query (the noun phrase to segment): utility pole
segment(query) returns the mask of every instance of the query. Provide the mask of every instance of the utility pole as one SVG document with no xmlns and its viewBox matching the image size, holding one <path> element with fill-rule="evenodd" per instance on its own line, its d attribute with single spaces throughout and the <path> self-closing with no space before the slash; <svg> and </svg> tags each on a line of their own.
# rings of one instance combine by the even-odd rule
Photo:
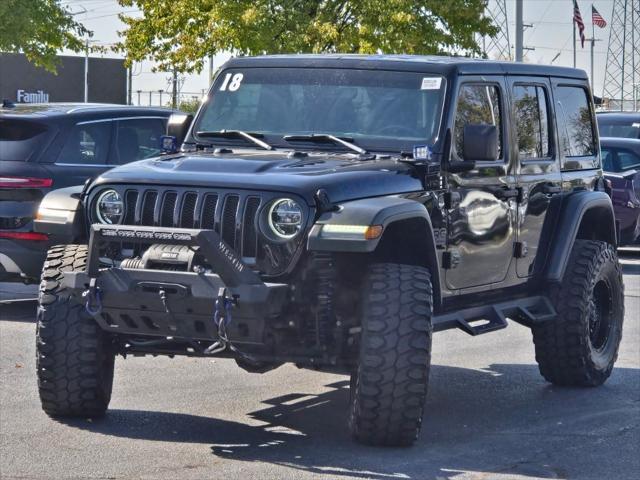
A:
<svg viewBox="0 0 640 480">
<path fill-rule="evenodd" d="M 212 54 L 209 58 L 209 84 L 211 84 L 213 79 L 214 71 L 214 61 L 213 56 Z"/>
<path fill-rule="evenodd" d="M 523 62 L 523 32 L 524 28 L 523 21 L 523 0 L 516 0 L 516 31 L 515 44 L 516 54 L 515 56 L 516 62 Z"/>
<path fill-rule="evenodd" d="M 175 109 L 177 108 L 177 71 L 175 67 L 174 67 L 173 71 L 172 82 L 172 108 Z"/>
</svg>

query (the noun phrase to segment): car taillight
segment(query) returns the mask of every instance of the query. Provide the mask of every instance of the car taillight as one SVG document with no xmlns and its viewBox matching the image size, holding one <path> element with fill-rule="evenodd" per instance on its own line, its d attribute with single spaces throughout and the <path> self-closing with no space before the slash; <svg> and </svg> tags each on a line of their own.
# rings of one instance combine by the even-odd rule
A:
<svg viewBox="0 0 640 480">
<path fill-rule="evenodd" d="M 43 233 L 33 232 L 24 232 L 4 231 L 0 231 L 0 238 L 10 239 L 15 240 L 42 241 L 48 240 L 48 235 Z"/>
<path fill-rule="evenodd" d="M 47 188 L 52 186 L 53 180 L 49 178 L 18 177 L 0 177 L 0 188 Z"/>
</svg>

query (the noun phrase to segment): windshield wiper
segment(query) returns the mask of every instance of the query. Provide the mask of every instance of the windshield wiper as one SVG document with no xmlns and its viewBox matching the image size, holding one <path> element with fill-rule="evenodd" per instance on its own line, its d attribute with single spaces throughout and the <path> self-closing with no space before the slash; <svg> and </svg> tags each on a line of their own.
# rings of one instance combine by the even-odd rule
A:
<svg viewBox="0 0 640 480">
<path fill-rule="evenodd" d="M 306 135 L 286 135 L 282 138 L 287 142 L 308 141 L 318 143 L 329 141 L 344 146 L 353 151 L 361 155 L 366 155 L 368 152 L 364 149 L 351 142 L 330 134 L 310 134 Z"/>
<path fill-rule="evenodd" d="M 248 133 L 244 131 L 238 130 L 222 130 L 218 131 L 202 131 L 196 132 L 196 136 L 205 138 L 209 137 L 232 138 L 243 138 L 257 145 L 266 150 L 275 150 L 274 147 L 256 137 L 261 134 L 252 133 Z"/>
</svg>

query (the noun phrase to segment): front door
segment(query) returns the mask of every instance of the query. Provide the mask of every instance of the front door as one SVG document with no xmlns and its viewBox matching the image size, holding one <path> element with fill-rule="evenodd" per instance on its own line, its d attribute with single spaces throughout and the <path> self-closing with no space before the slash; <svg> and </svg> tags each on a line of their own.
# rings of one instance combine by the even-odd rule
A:
<svg viewBox="0 0 640 480">
<path fill-rule="evenodd" d="M 113 122 L 109 120 L 98 120 L 79 123 L 72 127 L 68 134 L 63 147 L 55 163 L 47 164 L 47 168 L 51 171 L 52 178 L 54 178 L 54 188 L 62 188 L 70 186 L 83 185 L 88 178 L 95 178 L 109 168 L 108 162 Z"/>
<path fill-rule="evenodd" d="M 509 137 L 510 133 L 505 124 L 507 105 L 505 84 L 502 77 L 483 76 L 475 78 L 466 76 L 458 90 L 454 123 L 453 127 L 452 160 L 475 160 L 462 158 L 463 132 L 465 124 L 491 124 L 497 127 L 499 134 L 498 161 L 478 161 L 473 170 L 462 173 L 448 173 L 449 192 L 447 253 L 445 278 L 447 287 L 453 290 L 492 284 L 499 284 L 505 280 L 513 257 L 517 208 L 516 178 L 512 171 Z"/>
<path fill-rule="evenodd" d="M 511 121 L 514 126 L 514 153 L 519 163 L 518 185 L 521 190 L 521 200 L 518 207 L 518 224 L 517 241 L 515 249 L 517 277 L 524 278 L 533 275 L 536 263 L 543 264 L 545 259 L 538 256 L 541 238 L 551 238 L 555 225 L 553 216 L 547 216 L 550 210 L 560 210 L 562 186 L 557 143 L 555 136 L 556 129 L 553 121 L 551 95 L 551 87 L 548 80 L 543 77 L 529 78 L 510 77 L 509 84 L 512 100 Z"/>
</svg>

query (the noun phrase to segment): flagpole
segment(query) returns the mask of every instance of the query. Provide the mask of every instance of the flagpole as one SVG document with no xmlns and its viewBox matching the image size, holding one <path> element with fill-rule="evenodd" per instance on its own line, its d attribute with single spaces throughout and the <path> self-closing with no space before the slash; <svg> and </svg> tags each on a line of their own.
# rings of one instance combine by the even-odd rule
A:
<svg viewBox="0 0 640 480">
<path fill-rule="evenodd" d="M 573 68 L 576 68 L 576 29 L 575 12 L 573 18 L 572 16 L 573 34 Z"/>
<path fill-rule="evenodd" d="M 591 80 L 591 85 L 592 91 L 593 91 L 595 87 L 594 74 L 594 57 L 595 35 L 595 26 L 593 22 L 593 3 L 592 6 L 592 27 L 591 50 L 590 66 Z"/>
</svg>

